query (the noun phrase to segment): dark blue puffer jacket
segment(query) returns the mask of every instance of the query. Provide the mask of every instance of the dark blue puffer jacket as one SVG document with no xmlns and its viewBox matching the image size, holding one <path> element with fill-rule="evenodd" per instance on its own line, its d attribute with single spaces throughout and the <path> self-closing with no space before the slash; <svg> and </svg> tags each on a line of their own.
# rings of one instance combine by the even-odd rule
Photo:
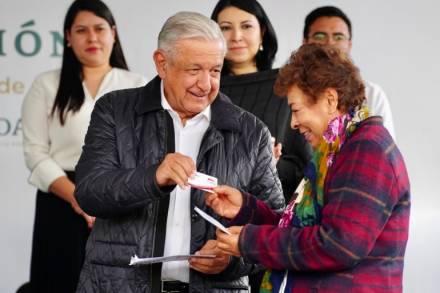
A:
<svg viewBox="0 0 440 293">
<path fill-rule="evenodd" d="M 155 248 L 155 241 L 160 198 L 169 196 L 173 186 L 165 190 L 158 187 L 155 181 L 155 173 L 158 166 L 168 152 L 167 113 L 161 106 L 160 79 L 156 77 L 144 87 L 111 92 L 98 100 L 93 112 L 82 155 L 76 169 L 77 184 L 75 195 L 84 212 L 97 218 L 88 241 L 85 263 L 82 270 L 77 292 L 155 292 L 152 288 L 153 279 L 151 266 L 128 267 L 130 256 L 151 257 Z M 226 184 L 257 195 L 274 209 L 280 212 L 285 205 L 272 154 L 269 131 L 258 118 L 230 103 L 227 97 L 220 93 L 211 106 L 211 121 L 202 141 L 197 161 L 197 170 L 218 178 L 220 184 Z M 243 263 L 242 259 L 233 258 L 226 270 L 218 275 L 206 275 L 190 270 L 190 292 L 247 292 L 247 274 L 255 268 Z M 191 228 L 191 253 L 197 251 L 210 239 L 215 238 L 215 227 L 193 213 Z M 195 206 L 212 213 L 205 205 L 203 192 L 193 189 L 191 193 L 191 209 Z"/>
</svg>

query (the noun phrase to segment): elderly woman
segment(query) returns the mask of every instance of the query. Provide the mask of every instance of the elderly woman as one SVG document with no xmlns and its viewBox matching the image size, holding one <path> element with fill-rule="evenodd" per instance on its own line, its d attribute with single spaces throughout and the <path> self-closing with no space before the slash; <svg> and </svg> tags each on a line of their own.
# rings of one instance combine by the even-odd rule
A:
<svg viewBox="0 0 440 293">
<path fill-rule="evenodd" d="M 206 194 L 206 201 L 218 214 L 231 220 L 230 235 L 217 230 L 218 247 L 230 255 L 241 256 L 248 262 L 261 264 L 270 269 L 265 275 L 260 292 L 303 292 L 313 290 L 328 292 L 401 292 L 404 255 L 407 241 L 410 205 L 410 191 L 407 173 L 403 158 L 393 140 L 382 124 L 382 117 L 368 117 L 368 109 L 361 107 L 364 97 L 364 87 L 358 70 L 347 56 L 334 48 L 315 45 L 304 45 L 293 53 L 289 61 L 280 71 L 275 87 L 276 91 L 280 96 L 287 95 L 292 114 L 291 127 L 299 130 L 314 149 L 314 154 L 305 172 L 305 177 L 297 190 L 298 196 L 287 207 L 282 215 L 276 214 L 252 195 L 243 193 L 231 187 L 221 186 L 215 189 L 216 194 Z"/>
</svg>

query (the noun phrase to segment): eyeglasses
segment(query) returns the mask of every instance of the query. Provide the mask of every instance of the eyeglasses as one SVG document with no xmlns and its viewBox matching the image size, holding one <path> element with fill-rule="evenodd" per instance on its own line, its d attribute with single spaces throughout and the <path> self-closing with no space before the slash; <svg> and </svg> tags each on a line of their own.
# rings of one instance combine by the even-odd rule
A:
<svg viewBox="0 0 440 293">
<path fill-rule="evenodd" d="M 341 42 L 349 40 L 349 37 L 342 33 L 335 33 L 330 36 L 327 33 L 321 32 L 317 32 L 311 36 L 311 39 L 316 42 L 321 43 L 327 43 L 330 39 L 331 36 L 331 39 L 335 42 Z"/>
</svg>

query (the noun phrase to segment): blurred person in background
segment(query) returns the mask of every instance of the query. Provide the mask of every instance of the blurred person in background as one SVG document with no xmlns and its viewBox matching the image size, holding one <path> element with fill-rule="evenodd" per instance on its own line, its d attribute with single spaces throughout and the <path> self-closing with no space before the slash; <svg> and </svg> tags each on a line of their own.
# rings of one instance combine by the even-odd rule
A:
<svg viewBox="0 0 440 293">
<path fill-rule="evenodd" d="M 273 92 L 273 87 L 278 71 L 272 67 L 278 47 L 276 34 L 266 13 L 258 1 L 252 0 L 220 0 L 216 5 L 211 16 L 219 25 L 227 42 L 228 49 L 223 66 L 220 91 L 226 94 L 235 104 L 257 116 L 268 126 L 274 141 L 274 154 L 278 160 L 277 168 L 286 200 L 288 202 L 303 176 L 303 170 L 310 156 L 310 148 L 297 130 L 293 130 L 289 127 L 290 111 L 286 103 L 286 99 L 281 98 Z"/>
<path fill-rule="evenodd" d="M 289 127 L 290 111 L 285 99 L 278 96 L 272 91 L 278 71 L 272 67 L 278 47 L 277 37 L 269 18 L 260 3 L 255 0 L 219 0 L 216 5 L 211 16 L 219 25 L 227 42 L 228 49 L 223 66 L 220 91 L 224 93 L 237 105 L 254 114 L 267 125 L 271 133 L 274 146 L 274 154 L 277 160 L 277 168 L 286 202 L 290 200 L 296 187 L 304 175 L 303 170 L 310 156 L 309 147 L 298 131 Z M 250 276 L 250 283 L 253 291 L 256 291 L 259 287 L 264 271 Z"/>
<path fill-rule="evenodd" d="M 309 44 L 314 43 L 316 44 L 331 45 L 336 47 L 348 54 L 350 54 L 352 46 L 352 38 L 353 38 L 351 21 L 345 13 L 337 7 L 331 6 L 323 6 L 315 9 L 306 16 L 303 32 L 303 44 Z M 390 104 L 386 95 L 382 88 L 378 85 L 368 80 L 364 80 L 366 98 L 365 103 L 368 106 L 371 116 L 377 115 L 382 117 L 385 128 L 389 131 L 391 136 L 395 139 L 395 132 Z"/>
<path fill-rule="evenodd" d="M 80 156 L 91 113 L 97 100 L 105 93 L 118 89 L 143 86 L 146 80 L 143 76 L 129 72 L 122 50 L 118 35 L 115 21 L 109 8 L 100 0 L 76 0 L 70 6 L 65 17 L 64 26 L 64 49 L 61 69 L 43 73 L 36 78 L 24 99 L 22 107 L 23 145 L 26 164 L 31 172 L 29 182 L 38 188 L 36 206 L 31 261 L 31 269 L 30 280 L 32 292 L 75 292 L 80 272 L 84 260 L 86 240 L 96 219 L 83 211 L 74 197 L 75 181 L 74 169 Z"/>
</svg>

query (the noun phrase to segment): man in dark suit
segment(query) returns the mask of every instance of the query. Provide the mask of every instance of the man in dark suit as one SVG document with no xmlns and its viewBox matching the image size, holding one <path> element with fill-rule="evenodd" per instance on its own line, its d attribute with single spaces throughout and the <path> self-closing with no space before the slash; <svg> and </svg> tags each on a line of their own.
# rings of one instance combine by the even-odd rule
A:
<svg viewBox="0 0 440 293">
<path fill-rule="evenodd" d="M 76 168 L 78 185 L 75 194 L 80 206 L 89 214 L 97 217 L 87 245 L 87 254 L 77 291 L 80 292 L 248 292 L 247 275 L 255 270 L 254 266 L 244 264 L 242 259 L 223 255 L 216 246 L 215 227 L 193 212 L 195 206 L 211 214 L 211 211 L 205 204 L 203 191 L 189 188 L 187 179 L 197 171 L 217 177 L 220 184 L 228 184 L 257 195 L 275 210 L 282 210 L 284 203 L 280 183 L 276 172 L 269 131 L 260 120 L 230 103 L 228 98 L 219 92 L 220 74 L 226 49 L 222 34 L 215 22 L 198 13 L 180 12 L 168 19 L 159 34 L 158 47 L 153 56 L 158 75 L 144 87 L 113 92 L 101 98 L 96 104 L 86 138 L 82 156 Z M 142 266 L 128 266 L 131 256 L 147 257 L 168 255 L 189 255 L 194 253 L 216 255 L 209 259 L 191 257 L 189 261 L 178 261 Z"/>
</svg>

